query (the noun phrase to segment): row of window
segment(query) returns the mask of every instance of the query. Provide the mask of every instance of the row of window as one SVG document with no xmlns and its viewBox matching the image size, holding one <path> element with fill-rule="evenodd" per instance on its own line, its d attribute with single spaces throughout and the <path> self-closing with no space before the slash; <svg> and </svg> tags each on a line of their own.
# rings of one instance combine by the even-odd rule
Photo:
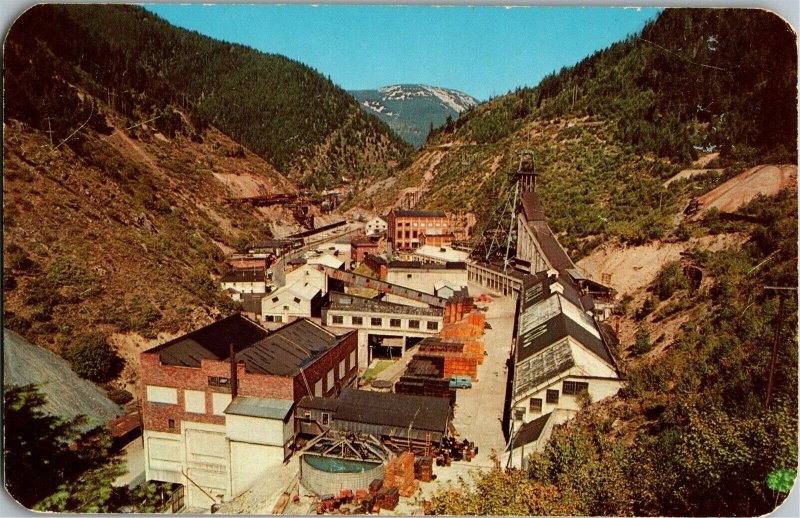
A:
<svg viewBox="0 0 800 518">
<path fill-rule="evenodd" d="M 331 323 L 335 325 L 344 325 L 344 315 L 331 315 Z M 364 326 L 364 318 L 360 316 L 351 316 L 351 326 Z M 370 325 L 373 327 L 383 327 L 383 319 L 380 317 L 370 317 Z M 402 328 L 402 321 L 398 318 L 389 318 L 389 328 Z M 410 319 L 408 322 L 408 329 L 420 329 L 421 322 L 420 320 Z M 438 330 L 438 322 L 434 321 L 426 321 L 426 329 L 434 331 Z"/>
<path fill-rule="evenodd" d="M 564 381 L 562 387 L 562 391 L 564 395 L 577 395 L 583 392 L 588 392 L 588 383 L 584 382 Z M 543 408 L 543 402 L 542 398 L 530 398 L 529 405 L 529 411 L 532 413 L 541 413 Z M 559 404 L 559 391 L 555 389 L 548 389 L 546 392 L 545 400 L 548 404 L 555 405 Z M 522 419 L 521 415 L 518 419 Z"/>
<path fill-rule="evenodd" d="M 334 374 L 334 369 L 331 369 L 327 374 L 325 381 L 325 386 L 323 390 L 323 380 L 321 379 L 316 382 L 314 386 L 314 396 L 319 397 L 333 389 L 335 383 Z M 356 367 L 356 351 L 352 350 L 347 358 L 341 360 L 338 365 L 338 381 L 342 381 L 345 377 L 345 374 Z"/>
<path fill-rule="evenodd" d="M 428 221 L 421 224 L 422 226 L 433 227 L 446 227 L 448 223 L 446 222 L 436 221 L 432 222 Z M 398 227 L 403 226 L 407 227 L 412 226 L 411 222 L 397 222 L 396 225 Z M 420 223 L 414 222 L 412 227 L 416 227 L 420 226 Z"/>
</svg>

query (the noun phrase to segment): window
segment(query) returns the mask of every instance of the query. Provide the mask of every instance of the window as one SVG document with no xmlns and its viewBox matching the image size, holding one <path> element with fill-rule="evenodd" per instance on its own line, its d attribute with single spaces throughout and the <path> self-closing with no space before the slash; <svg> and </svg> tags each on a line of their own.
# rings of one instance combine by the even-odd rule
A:
<svg viewBox="0 0 800 518">
<path fill-rule="evenodd" d="M 349 364 L 351 369 L 355 367 L 356 365 L 356 352 L 354 349 L 350 354 L 350 362 Z"/>
<path fill-rule="evenodd" d="M 326 388 L 328 392 L 329 391 L 334 387 L 334 370 L 332 369 L 328 372 L 327 377 L 327 384 Z"/>
<path fill-rule="evenodd" d="M 297 297 L 295 297 L 294 296 L 293 301 L 297 304 L 301 303 L 301 299 Z"/>
<path fill-rule="evenodd" d="M 329 425 L 330 419 L 330 414 L 325 412 L 323 412 L 322 415 L 322 425 L 326 426 Z"/>
<path fill-rule="evenodd" d="M 516 407 L 514 410 L 514 419 L 517 420 L 523 420 L 524 418 L 525 411 L 524 407 Z"/>
<path fill-rule="evenodd" d="M 394 318 L 390 319 L 390 327 L 396 328 L 400 328 L 401 326 L 401 320 L 399 319 Z"/>
<path fill-rule="evenodd" d="M 230 388 L 230 381 L 228 377 L 224 377 L 208 376 L 208 384 L 209 386 Z"/>
<path fill-rule="evenodd" d="M 412 237 L 416 239 L 418 237 L 418 233 L 415 229 L 413 232 L 412 230 Z"/>
<path fill-rule="evenodd" d="M 576 395 L 588 391 L 588 383 L 582 382 L 564 381 L 562 390 L 565 395 Z"/>
<path fill-rule="evenodd" d="M 231 394 L 225 393 L 213 393 L 212 396 L 212 406 L 214 415 L 224 415 L 224 411 L 231 402 Z"/>
<path fill-rule="evenodd" d="M 282 321 L 282 316 L 274 316 L 274 322 L 279 323 L 283 322 Z"/>
<path fill-rule="evenodd" d="M 345 361 L 343 358 L 339 363 L 339 376 L 338 376 L 340 380 L 344 378 L 346 370 L 345 369 Z"/>
<path fill-rule="evenodd" d="M 407 278 L 410 279 L 411 279 L 413 274 L 409 274 L 411 273 L 407 274 Z"/>
<path fill-rule="evenodd" d="M 371 317 L 371 325 L 374 326 L 382 326 L 382 319 L 379 317 Z"/>
<path fill-rule="evenodd" d="M 319 380 L 315 383 L 314 388 L 314 395 L 318 397 L 322 396 L 322 380 Z"/>
<path fill-rule="evenodd" d="M 189 390 L 184 390 L 185 410 L 189 413 L 205 414 L 206 409 L 205 398 L 205 394 L 203 391 Z"/>
<path fill-rule="evenodd" d="M 177 404 L 177 389 L 168 387 L 150 386 L 146 386 L 146 397 L 148 402 L 158 403 Z"/>
<path fill-rule="evenodd" d="M 410 231 L 406 230 L 405 233 L 405 238 L 408 239 L 410 238 Z"/>
<path fill-rule="evenodd" d="M 288 311 L 289 310 L 289 306 L 288 305 L 284 305 L 283 308 L 284 311 Z"/>
<path fill-rule="evenodd" d="M 175 428 L 175 424 L 176 424 L 174 419 L 168 419 L 168 429 L 170 430 L 174 430 Z"/>
<path fill-rule="evenodd" d="M 342 315 L 333 315 L 332 318 L 332 323 L 335 324 L 343 324 L 344 320 Z"/>
<path fill-rule="evenodd" d="M 540 398 L 530 398 L 529 408 L 532 413 L 541 413 L 542 411 L 542 399 Z"/>
<path fill-rule="evenodd" d="M 398 231 L 397 234 L 397 239 L 401 239 L 402 237 L 402 231 Z"/>
<path fill-rule="evenodd" d="M 408 324 L 409 329 L 419 329 L 420 327 L 420 321 L 418 320 L 410 320 L 409 319 Z"/>
<path fill-rule="evenodd" d="M 438 329 L 438 323 L 434 321 L 428 321 L 427 324 L 427 329 L 430 330 L 434 330 L 434 331 Z"/>
<path fill-rule="evenodd" d="M 311 418 L 311 412 L 309 411 L 304 411 L 304 418 L 309 419 L 307 418 Z"/>
<path fill-rule="evenodd" d="M 546 395 L 546 402 L 549 404 L 558 404 L 559 400 L 559 391 L 557 390 L 547 390 Z"/>
<path fill-rule="evenodd" d="M 352 325 L 363 325 L 363 317 L 357 316 L 353 316 L 352 319 Z"/>
<path fill-rule="evenodd" d="M 277 296 L 272 298 L 272 302 L 275 303 L 279 301 L 279 296 L 278 298 Z"/>
</svg>

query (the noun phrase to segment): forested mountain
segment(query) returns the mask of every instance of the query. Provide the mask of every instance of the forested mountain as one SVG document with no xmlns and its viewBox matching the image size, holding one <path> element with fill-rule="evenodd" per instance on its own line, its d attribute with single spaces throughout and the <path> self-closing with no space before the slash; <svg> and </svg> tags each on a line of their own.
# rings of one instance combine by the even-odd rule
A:
<svg viewBox="0 0 800 518">
<path fill-rule="evenodd" d="M 319 188 L 340 184 L 342 175 L 350 179 L 385 175 L 410 149 L 376 117 L 366 116 L 348 94 L 311 68 L 281 56 L 262 53 L 243 46 L 219 41 L 175 27 L 139 7 L 115 5 L 40 5 L 27 10 L 12 26 L 5 48 L 7 114 L 61 139 L 88 116 L 90 107 L 70 96 L 66 84 L 78 84 L 136 123 L 148 119 L 165 132 L 174 133 L 180 124 L 179 111 L 188 116 L 199 133 L 209 122 L 276 166 L 280 170 Z M 92 119 L 98 124 L 102 117 Z"/>
<path fill-rule="evenodd" d="M 477 105 L 478 101 L 465 93 L 455 90 L 427 85 L 406 84 L 388 86 L 372 90 L 353 90 L 348 92 L 358 100 L 361 106 L 366 112 L 377 116 L 386 123 L 401 137 L 416 148 L 421 147 L 432 129 L 443 125 L 449 120 L 456 120 L 460 113 Z"/>
<path fill-rule="evenodd" d="M 668 9 L 637 34 L 545 78 L 537 87 L 521 89 L 482 104 L 435 132 L 408 167 L 376 197 L 356 200 L 379 207 L 397 201 L 408 189 L 426 192 L 420 207 L 473 211 L 481 221 L 493 210 L 491 203 L 507 187 L 506 172 L 516 167 L 516 158 L 524 148 L 535 151 L 540 179 L 539 192 L 552 223 L 570 248 L 587 251 L 593 246 L 589 236 L 619 237 L 631 243 L 666 235 L 673 215 L 691 193 L 676 185 L 668 190 L 662 183 L 705 151 L 719 151 L 719 157 L 709 168 L 742 167 L 761 162 L 797 161 L 797 59 L 794 33 L 780 18 L 766 11 L 727 9 Z"/>
<path fill-rule="evenodd" d="M 786 496 L 796 476 L 798 419 L 797 316 L 798 217 L 796 180 L 775 196 L 757 196 L 726 221 L 713 209 L 698 218 L 683 218 L 685 204 L 755 164 L 797 164 L 797 69 L 796 36 L 780 18 L 761 10 L 706 9 L 668 9 L 636 35 L 544 79 L 537 87 L 519 90 L 477 107 L 434 135 L 392 187 L 397 194 L 420 188 L 426 193 L 423 206 L 455 210 L 465 206 L 483 217 L 494 208 L 521 149 L 535 151 L 539 193 L 549 220 L 574 257 L 613 255 L 613 249 L 655 249 L 668 244 L 682 247 L 683 258 L 665 263 L 652 282 L 633 293 L 622 293 L 611 322 L 631 330 L 613 350 L 626 377 L 624 389 L 616 396 L 582 409 L 575 420 L 557 428 L 542 453 L 533 454 L 526 470 L 504 470 L 502 466 L 436 495 L 432 508 L 437 515 L 551 515 L 754 516 L 771 512 Z M 736 239 L 715 251 L 697 245 L 696 237 L 726 236 Z M 703 176 L 666 182 L 682 169 L 702 168 Z M 683 267 L 701 270 L 703 282 L 690 286 Z M 635 273 L 636 268 L 607 270 L 615 280 Z M 774 377 L 769 383 L 773 344 L 776 352 Z M 689 166 L 700 155 L 701 164 Z"/>
</svg>

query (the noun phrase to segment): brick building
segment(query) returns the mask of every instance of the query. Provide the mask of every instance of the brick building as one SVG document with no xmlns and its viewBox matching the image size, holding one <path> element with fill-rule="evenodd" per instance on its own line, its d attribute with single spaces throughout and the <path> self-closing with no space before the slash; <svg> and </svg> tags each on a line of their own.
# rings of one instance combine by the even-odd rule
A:
<svg viewBox="0 0 800 518">
<path fill-rule="evenodd" d="M 281 464 L 289 455 L 294 436 L 293 413 L 295 403 L 305 396 L 333 396 L 343 388 L 355 384 L 357 373 L 357 335 L 353 331 L 337 336 L 305 318 L 271 332 L 239 315 L 234 315 L 141 353 L 142 391 L 141 396 L 146 479 L 184 484 L 189 507 L 206 507 L 241 494 L 264 472 Z"/>
<path fill-rule="evenodd" d="M 450 223 L 445 213 L 440 211 L 426 211 L 393 209 L 388 216 L 388 239 L 392 243 L 394 251 L 415 249 L 420 246 L 420 237 L 423 233 L 427 236 L 450 234 Z"/>
</svg>

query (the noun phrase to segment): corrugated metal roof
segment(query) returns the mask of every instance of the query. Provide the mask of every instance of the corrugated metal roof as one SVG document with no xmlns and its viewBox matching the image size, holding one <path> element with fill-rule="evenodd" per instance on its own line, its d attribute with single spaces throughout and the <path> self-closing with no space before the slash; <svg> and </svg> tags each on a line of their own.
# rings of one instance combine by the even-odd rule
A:
<svg viewBox="0 0 800 518">
<path fill-rule="evenodd" d="M 335 412 L 339 405 L 339 400 L 337 399 L 313 396 L 305 396 L 299 401 L 297 406 L 298 410 L 319 410 Z"/>
<path fill-rule="evenodd" d="M 293 401 L 243 396 L 239 396 L 232 401 L 225 410 L 225 414 L 229 414 L 261 418 L 270 419 L 278 419 L 283 421 L 291 413 L 293 406 Z"/>
<path fill-rule="evenodd" d="M 237 314 L 197 330 L 152 349 L 147 352 L 160 352 L 161 361 L 168 365 L 184 366 L 198 368 L 202 359 L 219 360 L 229 360 L 229 344 L 233 343 L 237 362 L 244 362 L 248 372 L 283 376 L 292 376 L 326 351 L 336 345 L 348 335 L 336 336 L 307 319 L 301 319 L 280 328 L 271 333 L 249 320 Z"/>
<path fill-rule="evenodd" d="M 409 429 L 445 433 L 448 425 L 450 414 L 450 407 L 449 400 L 442 398 L 389 393 L 362 391 L 350 389 L 344 389 L 339 398 L 339 406 L 336 412 L 335 420 L 374 424 L 392 428 Z"/>
<path fill-rule="evenodd" d="M 602 340 L 560 311 L 554 317 L 539 325 L 520 334 L 517 349 L 517 362 L 522 361 L 541 351 L 565 337 L 569 336 L 600 357 L 611 365 L 615 365 Z"/>
</svg>

